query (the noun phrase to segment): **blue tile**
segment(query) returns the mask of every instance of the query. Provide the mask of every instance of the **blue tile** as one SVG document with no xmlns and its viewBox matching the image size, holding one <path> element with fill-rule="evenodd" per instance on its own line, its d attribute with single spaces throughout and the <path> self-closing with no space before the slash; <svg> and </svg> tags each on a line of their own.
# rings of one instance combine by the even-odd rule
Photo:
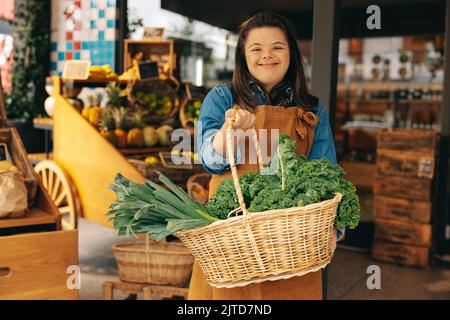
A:
<svg viewBox="0 0 450 320">
<path fill-rule="evenodd" d="M 66 50 L 68 51 L 72 50 L 73 46 L 72 42 L 67 42 L 66 45 Z"/>
<path fill-rule="evenodd" d="M 51 62 L 51 71 L 56 71 L 57 69 L 57 63 L 55 62 Z"/>
<path fill-rule="evenodd" d="M 115 7 L 116 5 L 116 0 L 108 0 L 107 3 L 107 7 Z"/>
<path fill-rule="evenodd" d="M 98 38 L 100 40 L 104 40 L 105 35 L 104 32 L 105 31 L 99 31 Z"/>
<path fill-rule="evenodd" d="M 82 49 L 85 50 L 89 49 L 89 42 L 85 41 L 83 41 L 82 44 Z"/>
<path fill-rule="evenodd" d="M 62 71 L 58 71 L 58 76 L 61 77 L 62 75 Z"/>
<path fill-rule="evenodd" d="M 98 15 L 99 18 L 105 18 L 105 10 L 99 10 Z"/>
<path fill-rule="evenodd" d="M 96 8 L 97 6 L 96 1 L 98 0 L 91 0 L 90 5 L 91 8 Z"/>
<path fill-rule="evenodd" d="M 90 29 L 96 29 L 97 28 L 97 24 L 95 20 L 91 20 L 90 23 Z"/>
<path fill-rule="evenodd" d="M 60 61 L 64 61 L 65 59 L 65 53 L 63 52 L 58 52 L 58 60 Z"/>
<path fill-rule="evenodd" d="M 57 43 L 55 42 L 51 42 L 51 51 L 57 51 Z"/>
<path fill-rule="evenodd" d="M 74 55 L 74 59 L 76 60 L 80 60 L 80 52 L 75 52 Z"/>
<path fill-rule="evenodd" d="M 107 20 L 107 28 L 114 28 L 115 26 L 115 20 Z"/>
</svg>

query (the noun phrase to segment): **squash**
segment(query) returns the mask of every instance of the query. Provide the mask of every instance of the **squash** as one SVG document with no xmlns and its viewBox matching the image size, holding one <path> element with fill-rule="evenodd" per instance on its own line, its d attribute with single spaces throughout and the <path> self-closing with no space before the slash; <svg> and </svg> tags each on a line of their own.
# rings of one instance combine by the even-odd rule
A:
<svg viewBox="0 0 450 320">
<path fill-rule="evenodd" d="M 140 147 L 144 146 L 144 138 L 143 131 L 139 128 L 132 128 L 128 133 L 127 138 L 127 142 L 129 146 L 134 147 Z"/>
<path fill-rule="evenodd" d="M 152 147 L 158 143 L 159 139 L 158 134 L 154 126 L 147 126 L 145 128 L 144 126 L 143 132 L 145 144 L 146 147 Z"/>
</svg>

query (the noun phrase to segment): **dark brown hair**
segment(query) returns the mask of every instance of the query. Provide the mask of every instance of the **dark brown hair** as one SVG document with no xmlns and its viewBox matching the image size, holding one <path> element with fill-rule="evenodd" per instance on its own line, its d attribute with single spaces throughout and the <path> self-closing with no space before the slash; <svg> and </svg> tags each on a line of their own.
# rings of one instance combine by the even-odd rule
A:
<svg viewBox="0 0 450 320">
<path fill-rule="evenodd" d="M 232 82 L 232 91 L 235 102 L 242 108 L 249 111 L 253 111 L 257 103 L 258 96 L 255 92 L 254 84 L 257 84 L 263 90 L 267 100 L 272 104 L 280 104 L 287 89 L 290 86 L 292 90 L 292 104 L 298 106 L 302 106 L 305 110 L 314 111 L 314 107 L 318 103 L 318 99 L 310 94 L 307 87 L 302 58 L 295 33 L 292 23 L 285 18 L 277 14 L 268 12 L 262 12 L 255 15 L 241 24 L 239 28 L 239 37 L 235 54 L 235 67 Z M 263 86 L 249 72 L 245 56 L 245 45 L 249 32 L 253 29 L 261 27 L 275 27 L 281 29 L 284 33 L 288 42 L 290 53 L 290 63 L 286 74 L 283 80 L 272 88 L 270 92 L 266 92 Z"/>
</svg>

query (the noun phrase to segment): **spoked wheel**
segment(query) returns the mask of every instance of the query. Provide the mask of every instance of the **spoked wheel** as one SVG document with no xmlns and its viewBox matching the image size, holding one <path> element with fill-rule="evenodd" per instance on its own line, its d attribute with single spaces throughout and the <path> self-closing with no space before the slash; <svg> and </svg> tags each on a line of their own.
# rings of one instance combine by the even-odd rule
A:
<svg viewBox="0 0 450 320">
<path fill-rule="evenodd" d="M 60 214 L 62 215 L 62 226 L 64 230 L 68 230 L 77 229 L 77 218 L 80 211 L 80 204 L 75 187 L 68 176 L 54 161 L 49 160 L 45 160 L 40 162 L 35 166 L 35 170 L 40 176 L 44 187 L 48 192 L 58 209 Z"/>
</svg>

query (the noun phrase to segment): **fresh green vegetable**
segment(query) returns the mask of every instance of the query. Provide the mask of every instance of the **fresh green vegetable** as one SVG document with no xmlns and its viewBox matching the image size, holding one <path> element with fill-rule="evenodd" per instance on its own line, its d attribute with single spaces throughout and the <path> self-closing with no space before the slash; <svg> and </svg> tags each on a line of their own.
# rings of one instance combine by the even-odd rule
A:
<svg viewBox="0 0 450 320">
<path fill-rule="evenodd" d="M 251 173 L 241 176 L 240 182 L 245 202 L 249 212 L 259 212 L 274 209 L 281 209 L 312 204 L 333 198 L 336 192 L 342 193 L 343 197 L 339 206 L 335 223 L 336 227 L 345 227 L 354 228 L 358 225 L 360 208 L 355 186 L 344 179 L 344 170 L 338 165 L 332 164 L 329 160 L 325 159 L 307 161 L 305 157 L 295 155 L 296 144 L 288 135 L 282 134 L 279 138 L 278 146 L 274 156 L 269 166 L 265 168 L 259 173 Z M 238 201 L 232 180 L 224 180 L 219 186 L 214 195 L 205 206 L 206 210 L 211 214 L 221 219 L 227 218 L 229 212 L 238 207 Z"/>
<path fill-rule="evenodd" d="M 142 184 L 134 183 L 118 173 L 115 179 L 115 183 L 110 185 L 110 188 L 116 192 L 116 201 L 112 203 L 108 215 L 110 215 L 114 228 L 118 230 L 119 235 L 126 235 L 147 233 L 152 238 L 158 241 L 173 233 L 184 230 L 190 229 L 207 225 L 212 222 L 219 220 L 208 214 L 203 206 L 191 199 L 188 194 L 174 184 L 165 176 L 158 171 L 160 182 L 166 186 L 168 190 L 161 186 L 149 180 Z"/>
<path fill-rule="evenodd" d="M 280 135 L 278 147 L 270 165 L 259 172 L 248 173 L 240 178 L 240 183 L 246 205 L 250 212 L 259 212 L 274 209 L 280 209 L 298 206 L 304 206 L 333 198 L 336 192 L 342 193 L 343 197 L 339 205 L 335 225 L 339 227 L 345 227 L 354 228 L 358 225 L 360 208 L 359 201 L 354 185 L 344 179 L 344 170 L 339 166 L 333 164 L 326 159 L 307 161 L 305 157 L 295 155 L 296 144 L 288 135 Z M 157 241 L 171 234 L 184 230 L 205 226 L 220 219 L 226 219 L 229 213 L 239 206 L 234 184 L 231 179 L 224 180 L 219 186 L 211 200 L 204 207 L 190 198 L 187 193 L 170 181 L 166 176 L 158 172 L 160 182 L 165 185 L 167 189 L 154 182 L 148 180 L 143 184 L 135 183 L 118 174 L 110 188 L 116 192 L 117 200 L 112 204 L 108 213 L 120 235 L 140 234 L 145 233 Z"/>
</svg>

